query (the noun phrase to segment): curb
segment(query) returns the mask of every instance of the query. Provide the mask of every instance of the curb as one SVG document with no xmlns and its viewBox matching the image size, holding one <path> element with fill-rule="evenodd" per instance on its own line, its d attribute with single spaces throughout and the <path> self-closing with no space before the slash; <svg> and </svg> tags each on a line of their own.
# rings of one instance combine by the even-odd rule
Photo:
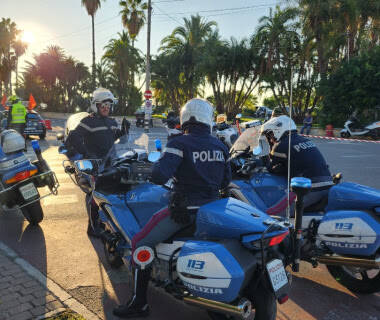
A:
<svg viewBox="0 0 380 320">
<path fill-rule="evenodd" d="M 98 320 L 102 319 L 95 314 L 74 298 L 57 284 L 52 280 L 47 277 L 34 267 L 25 260 L 19 257 L 17 253 L 0 241 L 0 251 L 6 256 L 19 266 L 30 276 L 40 283 L 46 290 L 51 292 L 66 306 L 75 312 L 81 315 L 87 320 Z M 45 314 L 45 318 L 50 315 L 51 312 Z M 44 319 L 43 317 L 39 317 L 39 319 Z"/>
<path fill-rule="evenodd" d="M 380 143 L 380 141 L 367 140 L 359 139 L 354 139 L 340 138 L 334 137 L 318 136 L 310 135 L 300 134 L 303 136 L 310 138 L 316 138 L 330 140 L 346 141 L 351 142 L 359 142 L 376 143 Z"/>
</svg>

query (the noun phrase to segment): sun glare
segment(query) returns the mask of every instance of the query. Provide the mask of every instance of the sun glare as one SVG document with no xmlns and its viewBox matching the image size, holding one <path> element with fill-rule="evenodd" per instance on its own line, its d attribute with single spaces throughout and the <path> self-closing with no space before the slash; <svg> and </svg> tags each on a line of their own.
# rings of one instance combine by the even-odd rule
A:
<svg viewBox="0 0 380 320">
<path fill-rule="evenodd" d="M 24 31 L 21 39 L 24 42 L 30 44 L 34 42 L 34 38 L 33 34 L 29 31 Z"/>
</svg>

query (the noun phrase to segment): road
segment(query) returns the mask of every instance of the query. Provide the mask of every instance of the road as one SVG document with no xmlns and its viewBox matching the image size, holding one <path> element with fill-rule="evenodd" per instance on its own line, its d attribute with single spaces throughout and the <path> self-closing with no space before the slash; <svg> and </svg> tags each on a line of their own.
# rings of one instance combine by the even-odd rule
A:
<svg viewBox="0 0 380 320">
<path fill-rule="evenodd" d="M 64 159 L 57 151 L 56 133 L 63 131 L 64 120 L 52 120 L 53 132 L 49 133 L 46 141 L 42 142 L 43 155 L 57 175 L 60 184 L 59 195 L 47 197 L 42 201 L 45 217 L 39 227 L 29 227 L 19 212 L 0 213 L 0 240 L 54 281 L 102 319 L 113 319 L 112 310 L 118 303 L 126 301 L 130 289 L 126 269 L 113 270 L 106 264 L 100 240 L 88 238 L 86 233 L 87 223 L 83 193 L 73 184 L 64 172 L 61 164 Z M 279 306 L 277 319 L 305 320 L 310 319 L 339 320 L 380 320 L 380 294 L 361 296 L 352 293 L 337 283 L 321 265 L 314 269 L 303 263 L 299 274 L 295 275 L 290 299 L 286 304 Z M 342 172 L 345 180 L 361 183 L 380 189 L 380 165 L 378 161 L 380 154 L 380 144 L 351 142 L 330 141 L 319 139 L 314 139 L 328 160 L 332 172 Z M 154 288 L 150 288 L 149 297 L 152 307 L 151 319 L 178 319 L 180 314 L 181 319 L 208 319 L 207 313 L 198 309 L 189 307 Z M 153 128 L 149 135 L 152 141 L 159 137 L 165 145 L 166 141 L 164 128 Z M 132 140 L 138 140 L 144 130 L 132 127 Z M 149 148 L 154 148 L 152 142 Z"/>
</svg>

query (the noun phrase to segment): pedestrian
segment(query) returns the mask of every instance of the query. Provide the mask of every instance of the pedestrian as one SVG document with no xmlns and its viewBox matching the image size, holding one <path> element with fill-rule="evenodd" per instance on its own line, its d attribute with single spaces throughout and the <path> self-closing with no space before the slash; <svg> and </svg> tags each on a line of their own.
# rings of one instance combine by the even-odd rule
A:
<svg viewBox="0 0 380 320">
<path fill-rule="evenodd" d="M 132 240 L 132 251 L 141 246 L 149 246 L 153 249 L 159 243 L 165 240 L 178 231 L 187 227 L 191 230 L 195 220 L 196 209 L 192 211 L 187 208 L 191 206 L 199 206 L 220 198 L 219 190 L 227 187 L 231 179 L 231 173 L 228 159 L 229 153 L 227 147 L 219 140 L 211 135 L 211 127 L 213 123 L 213 109 L 207 100 L 199 99 L 190 99 L 182 109 L 180 115 L 180 121 L 184 134 L 174 138 L 169 141 L 159 161 L 155 163 L 152 173 L 152 181 L 157 184 L 165 184 L 172 176 L 175 182 L 169 206 L 169 214 L 156 214 Z M 127 304 L 118 307 L 113 311 L 114 315 L 125 318 L 142 317 L 149 315 L 149 307 L 147 303 L 147 292 L 151 268 L 139 269 L 136 266 L 134 274 L 134 295 Z"/>
<path fill-rule="evenodd" d="M 24 132 L 26 124 L 26 120 L 27 110 L 25 106 L 20 102 L 20 98 L 14 95 L 9 98 L 9 103 L 10 101 L 11 105 L 8 111 L 7 129 L 13 129 L 15 130 L 25 137 Z"/>
<path fill-rule="evenodd" d="M 312 125 L 313 119 L 310 113 L 308 112 L 306 112 L 305 115 L 305 117 L 303 121 L 303 127 L 301 129 L 300 134 L 304 134 L 303 133 L 306 128 L 306 135 L 309 135 Z"/>
</svg>

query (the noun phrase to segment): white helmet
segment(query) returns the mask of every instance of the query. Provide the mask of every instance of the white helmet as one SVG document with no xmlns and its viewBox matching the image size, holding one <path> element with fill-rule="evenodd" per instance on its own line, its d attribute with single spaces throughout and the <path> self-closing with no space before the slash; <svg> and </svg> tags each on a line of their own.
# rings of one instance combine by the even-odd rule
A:
<svg viewBox="0 0 380 320">
<path fill-rule="evenodd" d="M 265 135 L 271 132 L 272 132 L 276 140 L 277 140 L 278 142 L 285 132 L 292 131 L 297 129 L 296 125 L 292 119 L 287 116 L 283 115 L 271 119 L 262 125 L 261 130 L 261 135 Z"/>
<path fill-rule="evenodd" d="M 206 100 L 198 98 L 195 98 L 188 101 L 182 108 L 180 114 L 180 121 L 181 127 L 188 123 L 201 123 L 212 128 L 213 120 L 213 108 L 210 103 Z"/>
<path fill-rule="evenodd" d="M 115 103 L 115 99 L 116 100 L 114 96 L 110 90 L 103 88 L 97 88 L 93 93 L 93 97 L 91 101 L 91 110 L 94 112 L 98 112 L 97 104 L 99 104 L 103 102 L 108 101 L 112 102 L 112 104 Z M 112 112 L 112 106 L 110 111 Z"/>
</svg>

